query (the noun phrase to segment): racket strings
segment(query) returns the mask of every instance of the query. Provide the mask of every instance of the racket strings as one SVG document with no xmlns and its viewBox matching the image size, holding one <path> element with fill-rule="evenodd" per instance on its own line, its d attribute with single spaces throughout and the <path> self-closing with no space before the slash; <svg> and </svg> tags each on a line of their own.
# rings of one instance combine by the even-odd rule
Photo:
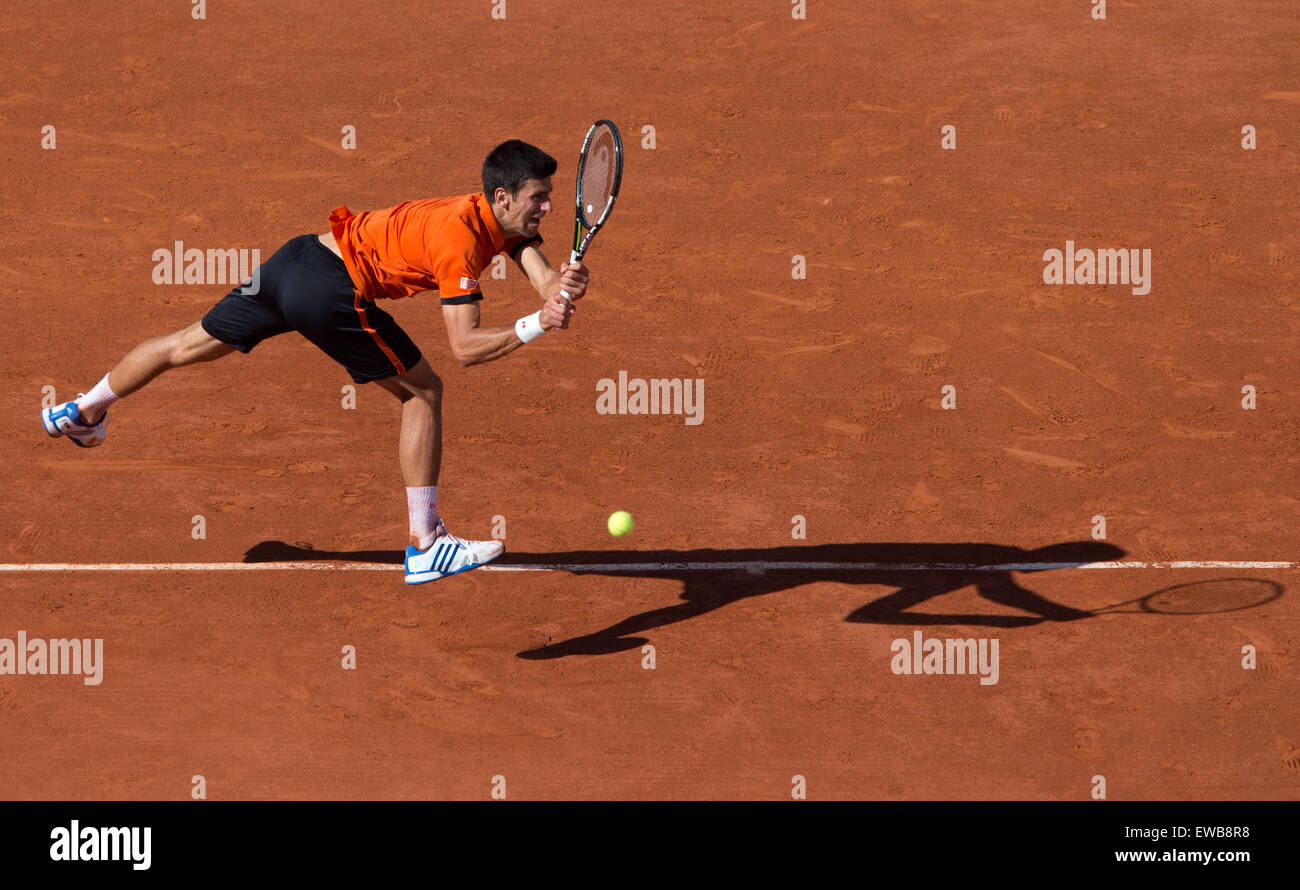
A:
<svg viewBox="0 0 1300 890">
<path fill-rule="evenodd" d="M 596 221 L 604 210 L 607 202 L 613 191 L 616 171 L 616 147 L 614 135 L 608 128 L 602 127 L 594 136 L 584 160 L 582 176 L 582 202 L 591 208 L 589 212 L 584 206 L 584 214 L 590 222 Z"/>
</svg>

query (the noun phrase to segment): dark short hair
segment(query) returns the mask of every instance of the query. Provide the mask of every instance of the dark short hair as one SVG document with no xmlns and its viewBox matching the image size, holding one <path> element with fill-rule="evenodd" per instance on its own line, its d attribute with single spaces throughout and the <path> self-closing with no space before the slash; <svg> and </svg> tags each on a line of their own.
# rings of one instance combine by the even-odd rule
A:
<svg viewBox="0 0 1300 890">
<path fill-rule="evenodd" d="M 536 147 L 517 139 L 512 139 L 500 144 L 490 152 L 484 161 L 482 169 L 482 182 L 485 196 L 491 202 L 497 188 L 505 188 L 513 198 L 529 179 L 541 179 L 554 175 L 558 166 L 556 160 Z"/>
</svg>

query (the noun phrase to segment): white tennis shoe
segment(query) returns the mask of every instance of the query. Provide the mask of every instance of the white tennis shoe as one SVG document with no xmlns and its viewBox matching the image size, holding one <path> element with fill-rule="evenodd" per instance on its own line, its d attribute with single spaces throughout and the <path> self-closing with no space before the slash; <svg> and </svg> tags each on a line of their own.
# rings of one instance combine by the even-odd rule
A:
<svg viewBox="0 0 1300 890">
<path fill-rule="evenodd" d="M 498 541 L 468 541 L 449 534 L 439 520 L 438 529 L 444 533 L 436 538 L 428 549 L 422 551 L 413 546 L 407 545 L 405 559 L 406 584 L 419 584 L 478 568 L 504 553 L 504 545 Z"/>
<path fill-rule="evenodd" d="M 95 447 L 101 444 L 106 438 L 107 413 L 95 424 L 88 424 L 79 412 L 76 401 L 70 401 L 52 408 L 43 409 L 41 413 L 42 424 L 50 437 L 67 437 L 76 445 L 84 448 Z"/>
</svg>

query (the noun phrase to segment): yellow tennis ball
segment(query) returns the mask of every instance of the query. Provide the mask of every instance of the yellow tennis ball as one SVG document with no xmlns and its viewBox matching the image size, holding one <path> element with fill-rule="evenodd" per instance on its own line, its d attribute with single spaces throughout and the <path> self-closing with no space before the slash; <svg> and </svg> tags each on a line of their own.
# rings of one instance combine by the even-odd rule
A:
<svg viewBox="0 0 1300 890">
<path fill-rule="evenodd" d="M 617 537 L 623 536 L 629 533 L 633 530 L 633 520 L 631 515 L 625 511 L 618 511 L 610 515 L 607 523 L 610 534 Z"/>
</svg>

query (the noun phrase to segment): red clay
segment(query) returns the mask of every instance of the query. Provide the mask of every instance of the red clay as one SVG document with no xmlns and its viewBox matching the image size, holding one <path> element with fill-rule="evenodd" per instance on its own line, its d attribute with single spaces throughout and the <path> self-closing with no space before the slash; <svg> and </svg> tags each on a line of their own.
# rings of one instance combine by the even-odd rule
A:
<svg viewBox="0 0 1300 890">
<path fill-rule="evenodd" d="M 556 194 L 571 194 L 574 157 L 587 124 L 603 116 L 621 124 L 629 152 L 620 205 L 588 256 L 594 283 L 570 332 L 550 335 L 497 363 L 463 370 L 450 361 L 437 306 L 408 300 L 392 309 L 446 380 L 446 453 L 439 499 L 452 532 L 482 538 L 506 516 L 508 561 L 600 561 L 599 551 L 715 560 L 720 550 L 866 554 L 949 563 L 1089 540 L 1098 513 L 1121 560 L 1294 560 L 1297 520 L 1297 64 L 1300 17 L 1285 3 L 1110 4 L 1107 22 L 1091 21 L 1087 3 L 811 5 L 802 23 L 779 4 L 672 3 L 510 4 L 506 21 L 491 20 L 489 4 L 461 4 L 394 39 L 392 22 L 345 5 L 222 3 L 198 23 L 174 2 L 79 10 L 48 4 L 5 23 L 0 140 L 5 162 L 1 266 L 10 319 L 1 329 L 6 562 L 236 562 L 278 540 L 345 557 L 400 548 L 407 532 L 396 458 L 397 401 L 369 386 L 343 411 L 344 371 L 293 334 L 203 368 L 180 370 L 113 408 L 107 444 L 91 453 L 46 438 L 36 417 L 44 384 L 66 398 L 92 385 L 134 341 L 194 322 L 225 290 L 152 284 L 152 251 L 166 246 L 274 248 L 298 233 L 323 231 L 328 210 L 473 191 L 483 153 L 512 135 L 537 143 L 561 159 Z M 1125 611 L 1070 621 L 1039 621 L 1014 589 L 981 596 L 972 577 L 911 607 L 939 624 L 869 606 L 917 576 L 723 573 L 685 576 L 479 572 L 408 589 L 397 571 L 6 575 L 0 636 L 103 637 L 105 682 L 92 688 L 71 677 L 0 676 L 1 798 L 185 798 L 201 773 L 211 799 L 488 798 L 492 776 L 505 775 L 510 798 L 789 798 L 793 775 L 806 776 L 809 798 L 1087 798 L 1099 774 L 1111 799 L 1294 799 L 1300 789 L 1293 570 L 1144 570 L 1017 573 L 1004 578 L 1052 603 L 1090 611 L 1188 582 L 1241 577 L 1273 581 L 1282 594 L 1260 607 L 1194 616 Z M 1044 285 L 1042 254 L 1066 244 L 1153 250 L 1153 287 Z M 704 418 L 598 415 L 596 382 L 628 375 L 705 380 Z M 894 675 L 891 641 L 925 636 L 1000 639 L 1000 677 Z M 516 269 L 485 285 L 484 322 L 510 322 L 536 301 Z M 551 261 L 562 259 L 572 223 L 565 202 L 542 227 Z M 618 508 L 636 517 L 632 536 L 609 538 L 604 518 Z M 500 65 L 487 46 L 514 47 L 519 65 Z M 943 125 L 957 127 L 957 151 L 939 150 Z M 656 647 L 657 669 L 643 670 L 640 639 Z M 357 127 L 357 151 L 338 147 L 342 126 Z M 57 150 L 39 149 L 43 125 L 57 127 Z M 340 669 L 343 646 L 357 647 L 357 671 Z M 1258 647 L 1258 670 L 1241 669 L 1244 645 Z M 1258 128 L 1258 149 L 1240 148 L 1244 125 Z M 957 410 L 939 408 L 943 386 L 956 387 Z M 793 255 L 807 258 L 807 280 L 791 279 Z M 794 515 L 807 518 L 807 540 L 791 540 Z M 1257 388 L 1258 409 L 1242 410 L 1244 385 Z M 194 515 L 206 516 L 206 540 L 190 537 Z M 578 62 L 597 79 L 577 87 Z"/>
</svg>

